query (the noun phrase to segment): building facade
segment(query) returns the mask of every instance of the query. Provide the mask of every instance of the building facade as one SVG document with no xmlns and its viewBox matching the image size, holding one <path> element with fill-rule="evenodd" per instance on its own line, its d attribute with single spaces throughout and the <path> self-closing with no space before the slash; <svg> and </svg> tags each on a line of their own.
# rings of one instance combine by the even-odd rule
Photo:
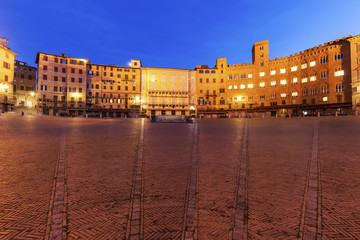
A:
<svg viewBox="0 0 360 240">
<path fill-rule="evenodd" d="M 0 111 L 3 112 L 9 111 L 15 103 L 13 95 L 13 90 L 14 64 L 15 56 L 18 55 L 12 52 L 8 46 L 8 39 L 4 38 L 5 37 L 0 37 Z"/>
<path fill-rule="evenodd" d="M 124 67 L 109 65 L 87 64 L 87 75 L 86 82 L 87 86 L 86 91 L 86 111 L 89 116 L 109 117 L 136 117 L 140 115 L 140 99 L 141 69 L 140 71 L 141 63 L 139 60 L 131 60 L 131 63 L 129 67 Z"/>
<path fill-rule="evenodd" d="M 263 114 L 274 116 L 278 115 L 285 116 L 292 115 L 333 114 L 337 112 L 347 113 L 359 107 L 359 50 L 359 36 L 354 37 L 349 36 L 288 56 L 269 60 L 269 41 L 264 41 L 255 43 L 252 50 L 252 63 L 230 65 L 226 63 L 226 58 L 218 59 L 214 69 L 203 67 L 198 68 L 198 112 L 202 115 L 220 116 L 225 115 L 229 117 Z M 217 100 L 218 96 L 220 101 L 219 106 Z M 219 96 L 215 94 L 219 90 Z M 213 98 L 214 103 L 209 99 Z M 209 94 L 204 95 L 204 91 Z"/>
<path fill-rule="evenodd" d="M 141 96 L 142 104 L 142 114 L 147 116 L 170 115 L 186 116 L 195 115 L 196 106 L 195 102 L 196 96 L 195 80 L 196 76 L 196 72 L 188 69 L 161 68 L 149 67 L 145 67 L 141 69 L 142 73 L 142 86 L 141 90 L 142 92 Z"/>
<path fill-rule="evenodd" d="M 46 115 L 61 115 L 80 116 L 85 114 L 86 86 L 86 65 L 89 61 L 88 59 L 78 58 L 74 58 L 70 56 L 66 56 L 65 54 L 55 55 L 38 52 L 36 62 L 38 65 L 37 87 L 38 105 L 38 111 Z"/>
<path fill-rule="evenodd" d="M 360 35 L 354 37 L 350 36 L 323 44 L 289 56 L 273 59 L 269 59 L 269 40 L 254 43 L 252 50 L 252 62 L 248 63 L 229 65 L 226 58 L 219 58 L 213 68 L 203 65 L 196 65 L 195 70 L 167 68 L 142 67 L 140 60 L 132 60 L 129 67 L 91 64 L 88 59 L 72 58 L 63 54 L 59 56 L 39 52 L 37 57 L 38 69 L 38 106 L 44 114 L 53 114 L 63 112 L 72 115 L 89 115 L 105 117 L 133 117 L 141 115 L 151 116 L 162 115 L 178 115 L 206 117 L 239 117 L 259 115 L 280 116 L 289 116 L 343 113 L 349 113 L 360 109 Z"/>
<path fill-rule="evenodd" d="M 15 65 L 13 85 L 13 92 L 14 96 L 15 106 L 21 106 L 26 107 L 33 108 L 37 105 L 36 88 L 36 74 L 37 70 L 36 67 L 29 66 L 26 62 L 15 60 Z"/>
</svg>

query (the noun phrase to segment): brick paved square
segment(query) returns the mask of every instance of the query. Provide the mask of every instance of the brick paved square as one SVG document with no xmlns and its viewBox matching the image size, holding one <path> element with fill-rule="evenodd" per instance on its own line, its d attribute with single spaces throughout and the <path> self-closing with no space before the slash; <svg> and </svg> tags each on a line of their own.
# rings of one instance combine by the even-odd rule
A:
<svg viewBox="0 0 360 240">
<path fill-rule="evenodd" d="M 0 239 L 44 239 L 49 219 L 55 221 L 64 212 L 66 217 L 62 230 L 55 230 L 70 239 L 182 239 L 194 237 L 198 239 L 228 239 L 244 230 L 248 239 L 295 239 L 302 235 L 317 234 L 324 239 L 342 238 L 359 239 L 360 179 L 360 121 L 360 117 L 318 117 L 317 166 L 310 171 L 309 166 L 312 155 L 315 118 L 282 118 L 248 119 L 247 149 L 243 148 L 245 119 L 198 119 L 199 135 L 197 149 L 193 145 L 195 124 L 152 123 L 145 119 L 143 149 L 139 145 L 141 119 L 92 119 L 19 116 L 7 114 L 0 116 Z M 59 163 L 61 139 L 64 120 L 66 124 L 65 159 L 64 165 Z M 143 161 L 136 163 L 137 151 L 143 151 Z M 134 182 L 141 182 L 141 189 L 133 192 Z M 244 194 L 245 204 L 235 205 L 240 198 Z M 56 165 L 61 173 L 55 185 Z M 196 168 L 191 168 L 191 157 L 195 157 Z M 321 207 L 320 211 L 312 211 L 309 206 Z M 240 164 L 242 155 L 247 157 L 247 162 Z M 242 223 L 242 229 L 234 225 L 235 221 Z M 190 226 L 191 232 L 185 232 L 185 226 Z M 246 212 L 245 219 L 237 213 Z M 315 223 L 316 227 L 308 225 L 309 221 Z M 247 182 L 242 182 L 242 176 L 246 176 Z M 140 235 L 130 234 L 131 229 Z M 303 232 L 307 227 L 312 232 Z M 190 181 L 190 176 L 198 177 Z M 128 216 L 133 216 L 132 224 Z M 194 196 L 188 194 L 195 191 Z"/>
</svg>

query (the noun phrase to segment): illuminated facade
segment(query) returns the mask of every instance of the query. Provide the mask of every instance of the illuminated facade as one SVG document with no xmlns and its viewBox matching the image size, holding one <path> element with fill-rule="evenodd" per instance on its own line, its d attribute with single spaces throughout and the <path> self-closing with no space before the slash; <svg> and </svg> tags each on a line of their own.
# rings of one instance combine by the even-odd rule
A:
<svg viewBox="0 0 360 240">
<path fill-rule="evenodd" d="M 37 69 L 34 67 L 28 65 L 24 62 L 15 60 L 15 69 L 13 85 L 14 100 L 16 106 L 35 107 L 37 103 L 36 92 L 36 73 Z"/>
<path fill-rule="evenodd" d="M 131 60 L 131 63 L 129 67 L 122 67 L 110 65 L 105 65 L 87 64 L 87 76 L 86 80 L 87 84 L 86 93 L 86 112 L 92 116 L 111 117 L 135 117 L 140 115 L 140 72 L 141 62 L 138 60 Z"/>
<path fill-rule="evenodd" d="M 197 65 L 195 70 L 185 69 L 142 67 L 140 60 L 131 60 L 130 67 L 90 64 L 89 60 L 41 53 L 37 55 L 38 71 L 38 106 L 44 114 L 66 113 L 72 115 L 89 115 L 107 117 L 126 117 L 164 115 L 179 115 L 207 117 L 241 117 L 257 115 L 286 116 L 290 115 L 333 114 L 337 112 L 349 113 L 360 108 L 360 36 L 350 36 L 323 44 L 289 56 L 269 60 L 269 41 L 256 42 L 252 47 L 252 63 L 229 65 L 226 58 L 219 58 L 213 68 L 203 65 Z"/>
<path fill-rule="evenodd" d="M 38 52 L 36 60 L 38 67 L 37 87 L 38 91 L 37 95 L 38 97 L 38 111 L 47 115 L 65 115 L 77 116 L 85 114 L 86 86 L 86 64 L 90 61 L 87 59 L 73 58 L 64 54 L 59 55 L 55 55 Z"/>
<path fill-rule="evenodd" d="M 142 92 L 141 96 L 142 102 L 142 113 L 147 116 L 168 115 L 181 115 L 188 116 L 192 114 L 195 115 L 195 111 L 196 103 L 195 105 L 196 93 L 195 84 L 196 72 L 191 70 L 185 69 L 163 68 L 146 67 L 141 69 L 142 71 Z"/>
<path fill-rule="evenodd" d="M 8 46 L 8 39 L 4 38 L 5 37 L 0 37 L 0 110 L 3 112 L 10 110 L 15 103 L 13 96 L 13 87 L 14 67 L 14 61 L 16 54 L 12 52 Z"/>
<path fill-rule="evenodd" d="M 293 55 L 269 60 L 269 41 L 264 41 L 255 43 L 252 50 L 252 63 L 228 65 L 225 58 L 218 59 L 215 68 L 210 68 L 198 66 L 197 82 L 198 86 L 198 112 L 200 116 L 243 116 L 256 114 L 279 115 L 285 116 L 290 115 L 315 114 L 319 112 L 323 114 L 330 113 L 337 111 L 347 112 L 360 106 L 360 95 L 359 72 L 360 60 L 359 56 L 360 48 L 360 36 L 353 37 L 349 36 L 304 51 Z"/>
</svg>

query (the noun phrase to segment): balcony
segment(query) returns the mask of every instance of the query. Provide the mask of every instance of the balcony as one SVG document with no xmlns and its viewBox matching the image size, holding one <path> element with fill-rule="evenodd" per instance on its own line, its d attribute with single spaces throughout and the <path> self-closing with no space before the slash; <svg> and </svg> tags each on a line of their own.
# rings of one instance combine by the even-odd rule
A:
<svg viewBox="0 0 360 240">
<path fill-rule="evenodd" d="M 189 92 L 185 91 L 149 91 L 149 96 L 163 96 L 170 97 L 168 96 L 173 97 L 188 97 Z"/>
</svg>

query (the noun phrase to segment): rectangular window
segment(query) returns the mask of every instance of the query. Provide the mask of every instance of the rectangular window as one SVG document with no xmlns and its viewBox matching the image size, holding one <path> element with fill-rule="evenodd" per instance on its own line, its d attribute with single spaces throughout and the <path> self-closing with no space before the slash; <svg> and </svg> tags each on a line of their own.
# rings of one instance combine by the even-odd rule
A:
<svg viewBox="0 0 360 240">
<path fill-rule="evenodd" d="M 64 77 L 62 77 L 62 82 L 65 82 L 66 80 L 66 78 Z"/>
<path fill-rule="evenodd" d="M 265 76 L 265 72 L 260 72 L 259 75 L 261 77 Z"/>
<path fill-rule="evenodd" d="M 79 78 L 79 83 L 82 83 L 82 78 Z"/>
<path fill-rule="evenodd" d="M 286 85 L 286 79 L 282 79 L 284 80 L 280 80 L 280 84 L 282 85 Z"/>
<path fill-rule="evenodd" d="M 335 77 L 339 76 L 343 76 L 344 74 L 344 70 L 340 69 L 336 69 L 335 72 Z"/>
<path fill-rule="evenodd" d="M 240 87 L 240 89 L 245 89 L 245 84 L 241 84 Z"/>
<path fill-rule="evenodd" d="M 273 75 L 277 74 L 276 73 L 276 70 L 271 70 L 270 74 Z"/>
<path fill-rule="evenodd" d="M 271 94 L 271 99 L 276 99 L 276 94 Z"/>
<path fill-rule="evenodd" d="M 241 79 L 245 79 L 246 77 L 246 75 L 245 74 L 241 74 Z M 237 76 L 237 75 L 236 74 L 236 76 Z M 236 79 L 237 79 L 237 78 L 236 77 Z"/>
<path fill-rule="evenodd" d="M 58 67 L 54 67 L 54 72 L 58 72 Z"/>
<path fill-rule="evenodd" d="M 252 89 L 253 88 L 253 84 L 248 84 L 248 88 Z"/>
<path fill-rule="evenodd" d="M 298 96 L 298 92 L 292 92 L 292 97 L 297 97 Z"/>
<path fill-rule="evenodd" d="M 313 61 L 309 61 L 311 62 L 309 63 L 310 67 L 314 67 L 316 65 L 316 61 L 314 59 Z"/>
<path fill-rule="evenodd" d="M 54 81 L 58 81 L 58 76 L 54 76 Z"/>
<path fill-rule="evenodd" d="M 296 78 L 295 76 L 292 80 L 292 83 L 295 84 L 298 82 L 297 76 Z"/>
<path fill-rule="evenodd" d="M 285 68 L 281 68 L 283 69 L 280 69 L 280 73 L 282 74 L 286 73 L 286 69 Z"/>
<path fill-rule="evenodd" d="M 271 81 L 271 86 L 276 86 L 276 81 Z"/>
<path fill-rule="evenodd" d="M 306 83 L 308 81 L 307 77 L 303 77 L 301 81 L 302 83 Z"/>
<path fill-rule="evenodd" d="M 66 69 L 64 68 L 62 68 L 62 73 L 66 73 Z"/>
<path fill-rule="evenodd" d="M 232 80 L 232 76 L 230 74 L 228 77 L 228 80 Z"/>
<path fill-rule="evenodd" d="M 260 85 L 260 87 L 265 87 L 265 82 L 261 82 Z"/>
<path fill-rule="evenodd" d="M 314 75 L 310 76 L 310 81 L 316 81 L 316 77 L 317 76 Z"/>
<path fill-rule="evenodd" d="M 307 67 L 307 63 L 302 63 L 301 65 L 301 69 L 306 69 Z"/>
<path fill-rule="evenodd" d="M 47 75 L 43 75 L 43 80 L 47 80 Z"/>
<path fill-rule="evenodd" d="M 292 66 L 291 69 L 292 72 L 297 71 L 297 66 Z"/>
<path fill-rule="evenodd" d="M 281 93 L 281 98 L 286 98 L 287 94 L 285 93 Z"/>
<path fill-rule="evenodd" d="M 253 74 L 248 74 L 248 78 L 252 78 L 253 76 Z"/>
<path fill-rule="evenodd" d="M 75 83 L 73 82 L 75 82 L 75 78 L 72 77 L 71 80 L 71 82 Z"/>
<path fill-rule="evenodd" d="M 43 68 L 44 71 L 47 71 L 47 65 L 44 65 Z"/>
<path fill-rule="evenodd" d="M 260 95 L 260 100 L 265 100 L 265 95 Z"/>
<path fill-rule="evenodd" d="M 323 97 L 323 101 L 325 102 L 328 101 L 328 97 Z"/>
</svg>

